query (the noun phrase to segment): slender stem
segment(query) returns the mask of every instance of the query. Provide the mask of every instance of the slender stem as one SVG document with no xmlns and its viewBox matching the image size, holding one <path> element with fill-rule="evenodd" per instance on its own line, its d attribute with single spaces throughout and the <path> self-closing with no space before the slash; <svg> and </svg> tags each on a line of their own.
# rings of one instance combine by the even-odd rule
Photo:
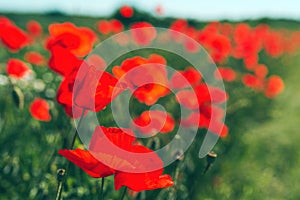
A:
<svg viewBox="0 0 300 200">
<path fill-rule="evenodd" d="M 120 200 L 123 200 L 125 196 L 127 191 L 127 187 L 124 187 L 123 193 L 122 194 Z"/>
<path fill-rule="evenodd" d="M 61 198 L 62 190 L 63 186 L 62 188 L 63 184 L 63 181 L 59 181 L 58 186 L 56 198 L 56 200 L 60 200 Z"/>
<path fill-rule="evenodd" d="M 103 177 L 101 180 L 101 184 L 100 197 L 101 200 L 104 200 L 104 191 L 103 193 L 104 189 L 105 178 Z"/>
<path fill-rule="evenodd" d="M 80 126 L 84 117 L 85 109 L 83 109 L 82 113 L 77 126 L 74 134 L 70 148 L 71 149 L 73 149 L 76 139 L 78 135 L 78 129 Z"/>
<path fill-rule="evenodd" d="M 64 179 L 62 178 L 58 178 L 58 186 L 57 191 L 56 198 L 54 199 L 59 200 L 61 199 L 61 197 L 63 188 L 63 184 L 65 177 L 66 179 L 66 171 L 70 170 L 69 169 L 70 163 L 71 162 L 67 161 L 67 165 L 65 169 L 60 169 L 64 172 L 62 176 L 64 176 Z M 79 128 L 84 117 L 85 109 L 83 109 L 81 116 L 75 131 L 70 148 L 71 149 L 73 149 L 78 133 L 78 128 Z M 58 177 L 60 176 L 59 171 L 58 173 Z"/>
</svg>

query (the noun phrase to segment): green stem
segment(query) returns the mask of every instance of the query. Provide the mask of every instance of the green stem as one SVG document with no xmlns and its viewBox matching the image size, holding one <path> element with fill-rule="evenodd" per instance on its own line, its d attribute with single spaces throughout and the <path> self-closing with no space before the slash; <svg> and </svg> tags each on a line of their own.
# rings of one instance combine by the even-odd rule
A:
<svg viewBox="0 0 300 200">
<path fill-rule="evenodd" d="M 58 200 L 62 199 L 61 198 L 63 187 L 63 183 L 66 175 L 66 171 L 70 170 L 69 169 L 70 163 L 68 160 L 67 163 L 66 169 L 60 169 L 64 171 L 63 176 L 64 176 L 64 180 L 63 178 L 58 178 L 58 186 L 57 191 L 56 198 L 54 199 Z M 78 133 L 78 129 L 80 126 L 84 117 L 85 109 L 83 109 L 81 116 L 75 131 L 70 148 L 71 149 L 73 149 Z M 60 176 L 59 171 L 58 173 L 58 177 Z"/>
<path fill-rule="evenodd" d="M 104 200 L 104 191 L 103 193 L 104 189 L 105 178 L 103 177 L 101 181 L 101 186 L 100 195 L 100 199 L 103 200 Z"/>
<path fill-rule="evenodd" d="M 124 187 L 123 193 L 122 194 L 120 200 L 123 200 L 125 196 L 127 191 L 127 187 Z"/>
</svg>

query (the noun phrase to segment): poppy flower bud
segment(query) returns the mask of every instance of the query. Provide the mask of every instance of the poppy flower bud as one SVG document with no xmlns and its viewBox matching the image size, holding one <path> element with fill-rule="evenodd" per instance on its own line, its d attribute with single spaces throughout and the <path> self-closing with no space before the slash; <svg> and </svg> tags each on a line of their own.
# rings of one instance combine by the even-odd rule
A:
<svg viewBox="0 0 300 200">
<path fill-rule="evenodd" d="M 207 164 L 203 172 L 204 175 L 210 168 L 215 161 L 217 156 L 218 155 L 214 152 L 212 151 L 208 153 L 206 157 Z"/>
<path fill-rule="evenodd" d="M 23 109 L 24 105 L 24 96 L 21 90 L 19 90 L 21 89 L 17 87 L 13 87 L 12 94 L 13 100 L 16 105 L 19 109 Z"/>
<path fill-rule="evenodd" d="M 65 169 L 58 169 L 57 172 L 57 181 L 59 182 L 63 181 L 63 179 L 65 175 L 66 172 Z"/>
</svg>

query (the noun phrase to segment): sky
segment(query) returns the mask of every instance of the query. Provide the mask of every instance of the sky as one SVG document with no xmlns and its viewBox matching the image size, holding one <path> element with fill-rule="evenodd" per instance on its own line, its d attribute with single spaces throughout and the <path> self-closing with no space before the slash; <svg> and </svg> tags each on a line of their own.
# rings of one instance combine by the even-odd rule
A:
<svg viewBox="0 0 300 200">
<path fill-rule="evenodd" d="M 106 16 L 113 13 L 119 6 L 126 4 L 151 13 L 154 13 L 156 7 L 159 5 L 164 9 L 164 16 L 168 16 L 190 18 L 206 20 L 235 19 L 250 19 L 263 17 L 300 19 L 300 0 L 239 0 L 176 0 L 98 0 L 8 0 L 0 0 L 0 12 L 23 12 L 38 13 L 56 10 L 69 14 L 99 16 Z"/>
</svg>

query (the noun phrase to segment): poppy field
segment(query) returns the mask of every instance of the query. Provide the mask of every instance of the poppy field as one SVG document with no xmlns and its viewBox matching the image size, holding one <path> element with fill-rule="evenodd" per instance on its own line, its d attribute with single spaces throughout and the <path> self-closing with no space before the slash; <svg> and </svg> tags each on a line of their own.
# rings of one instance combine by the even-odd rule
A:
<svg viewBox="0 0 300 200">
<path fill-rule="evenodd" d="M 299 153 L 297 146 L 300 138 L 298 132 L 300 87 L 298 81 L 300 61 L 300 29 L 298 21 L 288 20 L 262 19 L 237 22 L 223 21 L 204 22 L 188 19 L 164 18 L 159 16 L 160 10 L 155 15 L 144 13 L 129 6 L 122 6 L 111 16 L 100 18 L 69 16 L 54 12 L 43 15 L 23 14 L 0 14 L 0 157 L 0 199 L 178 199 L 299 199 L 300 195 L 296 188 L 299 183 Z"/>
</svg>

